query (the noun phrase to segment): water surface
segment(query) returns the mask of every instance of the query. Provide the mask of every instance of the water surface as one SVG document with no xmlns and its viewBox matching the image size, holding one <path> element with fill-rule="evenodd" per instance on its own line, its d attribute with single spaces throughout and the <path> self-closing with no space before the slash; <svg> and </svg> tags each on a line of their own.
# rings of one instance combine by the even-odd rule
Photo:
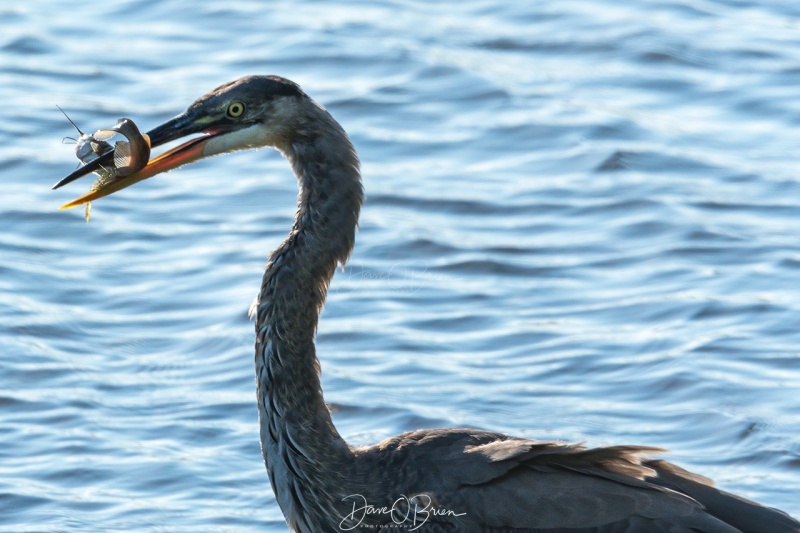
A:
<svg viewBox="0 0 800 533">
<path fill-rule="evenodd" d="M 367 196 L 353 260 L 334 280 L 318 336 L 325 394 L 344 437 L 363 444 L 418 427 L 472 426 L 543 439 L 664 446 L 676 463 L 716 479 L 720 486 L 800 516 L 800 182 L 795 152 L 800 140 L 800 6 L 767 1 L 646 1 L 624 6 L 611 0 L 549 2 L 419 1 L 154 3 L 132 0 L 107 4 L 42 1 L 0 6 L 0 373 L 0 528 L 4 531 L 286 531 L 260 457 L 253 373 L 253 326 L 246 316 L 267 255 L 290 227 L 297 190 L 287 164 L 273 151 L 238 153 L 175 171 L 95 203 L 90 225 L 80 210 L 58 211 L 56 207 L 82 192 L 88 184 L 49 191 L 76 163 L 61 138 L 75 133 L 54 106 L 60 104 L 86 132 L 109 126 L 125 115 L 147 129 L 178 113 L 205 91 L 244 74 L 275 73 L 296 80 L 344 124 L 360 153 Z"/>
</svg>

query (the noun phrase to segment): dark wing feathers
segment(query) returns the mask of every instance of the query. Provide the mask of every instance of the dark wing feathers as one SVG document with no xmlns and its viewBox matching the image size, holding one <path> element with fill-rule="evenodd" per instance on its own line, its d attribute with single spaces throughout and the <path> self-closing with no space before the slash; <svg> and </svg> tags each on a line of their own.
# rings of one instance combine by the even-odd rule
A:
<svg viewBox="0 0 800 533">
<path fill-rule="evenodd" d="M 404 494 L 426 492 L 435 495 L 443 507 L 466 513 L 453 531 L 599 532 L 663 531 L 668 532 L 708 531 L 713 532 L 760 531 L 772 533 L 800 531 L 799 524 L 783 513 L 715 489 L 710 481 L 662 461 L 648 460 L 643 456 L 663 452 L 657 447 L 620 446 L 590 449 L 577 445 L 521 439 L 494 433 L 465 429 L 415 431 L 394 437 L 376 446 L 357 450 L 363 459 L 373 458 L 379 463 L 372 465 L 386 472 L 397 492 Z"/>
<path fill-rule="evenodd" d="M 775 533 L 795 533 L 800 531 L 800 524 L 785 513 L 777 509 L 767 507 L 733 494 L 714 488 L 713 481 L 685 470 L 677 466 L 662 460 L 652 460 L 645 463 L 657 473 L 654 482 L 663 486 L 681 492 L 701 502 L 711 514 L 728 523 L 734 524 L 743 531 L 767 531 Z"/>
</svg>

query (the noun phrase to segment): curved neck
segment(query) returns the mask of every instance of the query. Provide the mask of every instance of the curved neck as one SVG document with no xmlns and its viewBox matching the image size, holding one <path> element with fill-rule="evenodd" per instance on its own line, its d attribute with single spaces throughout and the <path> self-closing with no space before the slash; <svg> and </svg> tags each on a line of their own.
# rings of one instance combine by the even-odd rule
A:
<svg viewBox="0 0 800 533">
<path fill-rule="evenodd" d="M 336 486 L 336 473 L 342 462 L 348 460 L 350 449 L 335 429 L 323 398 L 314 341 L 320 312 L 326 297 L 329 283 L 338 264 L 344 264 L 352 250 L 359 211 L 363 197 L 357 156 L 344 131 L 322 108 L 314 109 L 314 128 L 299 128 L 291 140 L 278 147 L 290 161 L 299 183 L 298 207 L 291 233 L 269 257 L 259 296 L 256 324 L 256 367 L 262 451 L 278 502 L 287 517 L 294 516 L 300 531 L 314 530 L 306 501 L 333 500 L 326 496 L 307 492 Z"/>
</svg>

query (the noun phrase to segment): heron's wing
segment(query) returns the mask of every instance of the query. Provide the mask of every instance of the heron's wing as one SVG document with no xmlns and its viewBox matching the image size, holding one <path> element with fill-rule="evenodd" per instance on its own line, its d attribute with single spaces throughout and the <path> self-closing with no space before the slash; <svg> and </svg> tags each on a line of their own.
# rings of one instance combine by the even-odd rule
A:
<svg viewBox="0 0 800 533">
<path fill-rule="evenodd" d="M 591 530 L 613 525 L 614 531 L 669 531 L 695 528 L 702 531 L 733 532 L 739 531 L 706 513 L 701 504 L 687 496 L 646 481 L 655 472 L 642 463 L 642 455 L 664 451 L 657 448 L 626 446 L 589 449 L 580 446 L 515 439 L 507 439 L 465 448 L 465 469 L 474 468 L 468 479 L 463 479 L 459 493 L 464 501 L 463 505 L 483 514 L 485 524 L 491 527 L 508 526 L 521 529 L 543 530 L 566 527 Z M 480 471 L 496 470 L 500 465 L 506 470 L 500 477 L 493 473 L 480 480 Z M 483 461 L 474 459 L 476 455 L 482 457 Z"/>
<path fill-rule="evenodd" d="M 395 492 L 404 494 L 425 493 L 433 495 L 440 506 L 466 514 L 458 519 L 461 531 L 523 530 L 532 532 L 568 528 L 578 531 L 697 531 L 735 532 L 741 529 L 728 524 L 726 518 L 706 509 L 706 490 L 715 495 L 725 494 L 697 478 L 682 478 L 659 462 L 643 460 L 643 456 L 661 451 L 656 448 L 625 446 L 590 449 L 577 445 L 520 439 L 487 432 L 459 429 L 412 432 L 390 439 L 366 451 L 377 459 L 375 467 L 393 473 L 386 486 L 395 485 Z M 787 517 L 790 529 L 757 529 L 753 531 L 797 531 L 797 524 Z M 680 481 L 661 481 L 662 472 L 679 477 Z M 686 490 L 683 485 L 695 483 L 701 488 Z M 745 504 L 773 511 L 742 499 Z M 733 499 L 723 499 L 724 503 L 737 504 Z M 450 518 L 436 517 L 439 522 Z"/>
<path fill-rule="evenodd" d="M 712 481 L 702 476 L 694 474 L 664 460 L 653 460 L 644 463 L 657 473 L 652 482 L 688 495 L 703 504 L 709 512 L 727 523 L 733 524 L 744 531 L 762 531 L 795 533 L 800 531 L 800 523 L 782 511 L 764 506 L 736 495 L 715 488 Z"/>
</svg>

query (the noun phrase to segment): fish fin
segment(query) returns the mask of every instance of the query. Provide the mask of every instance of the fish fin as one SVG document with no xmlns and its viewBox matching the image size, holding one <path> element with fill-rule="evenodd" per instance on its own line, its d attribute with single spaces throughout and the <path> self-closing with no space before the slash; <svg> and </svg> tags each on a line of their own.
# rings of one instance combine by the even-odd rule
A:
<svg viewBox="0 0 800 533">
<path fill-rule="evenodd" d="M 92 138 L 97 141 L 106 141 L 118 133 L 113 130 L 107 129 L 105 130 L 97 130 L 93 135 L 92 133 Z"/>
<path fill-rule="evenodd" d="M 123 141 L 119 141 L 115 143 L 114 156 L 114 166 L 118 169 L 124 169 L 132 165 L 132 157 L 130 143 Z"/>
<path fill-rule="evenodd" d="M 102 155 L 109 151 L 111 148 L 107 142 L 103 141 L 97 142 L 93 141 L 89 143 L 93 153 L 98 155 Z"/>
</svg>

